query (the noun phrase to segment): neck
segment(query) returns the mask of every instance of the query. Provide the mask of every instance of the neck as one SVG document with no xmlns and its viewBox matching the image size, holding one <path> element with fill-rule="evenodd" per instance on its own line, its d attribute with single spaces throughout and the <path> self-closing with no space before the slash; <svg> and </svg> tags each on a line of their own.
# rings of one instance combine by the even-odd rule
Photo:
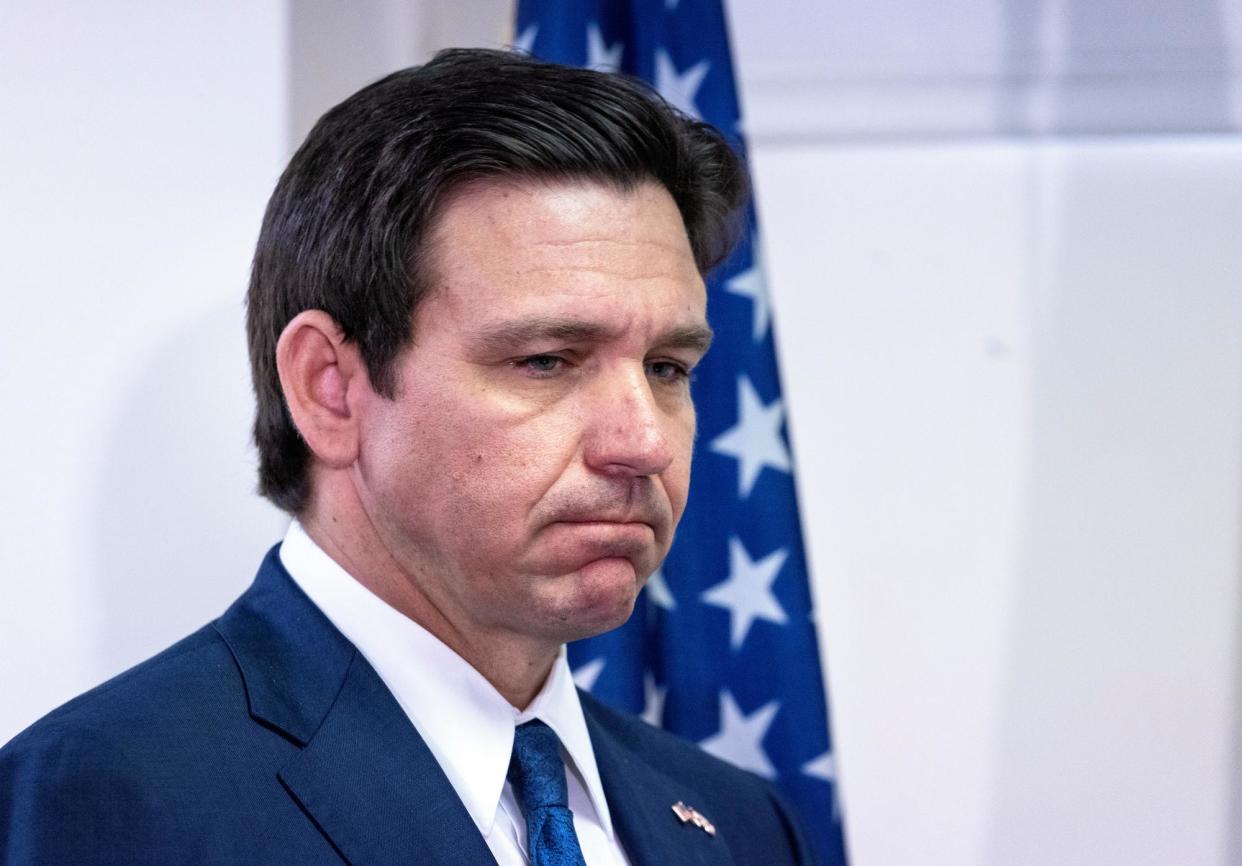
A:
<svg viewBox="0 0 1242 866">
<path fill-rule="evenodd" d="M 402 564 L 386 546 L 359 502 L 321 496 L 298 517 L 305 531 L 320 548 L 358 582 L 390 606 L 420 625 L 469 663 L 516 709 L 524 709 L 541 689 L 559 653 L 559 646 L 479 625 L 455 609 L 450 599 L 433 599 L 426 591 L 426 583 L 419 579 L 419 566 Z"/>
</svg>

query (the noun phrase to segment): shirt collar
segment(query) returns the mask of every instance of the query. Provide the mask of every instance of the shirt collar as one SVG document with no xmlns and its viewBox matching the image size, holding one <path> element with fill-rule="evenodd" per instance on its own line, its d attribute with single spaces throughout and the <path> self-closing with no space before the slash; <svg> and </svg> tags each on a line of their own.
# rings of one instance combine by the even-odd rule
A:
<svg viewBox="0 0 1242 866">
<path fill-rule="evenodd" d="M 593 805 L 601 827 L 610 841 L 615 839 L 609 812 L 584 715 L 568 662 L 566 649 L 563 645 L 542 688 L 527 708 L 517 715 L 514 723 L 521 724 L 534 719 L 542 720 L 556 733 L 569 759 L 570 770 L 576 769 Z"/>
<path fill-rule="evenodd" d="M 538 717 L 556 732 L 594 807 L 601 826 L 610 841 L 616 838 L 577 691 L 563 646 L 543 687 L 524 711 L 516 710 L 481 674 L 434 635 L 366 589 L 315 543 L 296 519 L 291 524 L 280 549 L 280 560 L 299 587 L 371 664 L 423 738 L 484 837 L 491 832 L 506 779 L 516 725 Z"/>
</svg>

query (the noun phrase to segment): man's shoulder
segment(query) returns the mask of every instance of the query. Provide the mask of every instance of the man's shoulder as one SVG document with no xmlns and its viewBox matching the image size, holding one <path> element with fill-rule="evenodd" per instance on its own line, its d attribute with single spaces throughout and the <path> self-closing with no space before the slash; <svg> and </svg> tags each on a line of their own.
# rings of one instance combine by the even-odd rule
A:
<svg viewBox="0 0 1242 866">
<path fill-rule="evenodd" d="M 258 634 L 259 656 L 263 653 L 263 636 L 275 634 L 289 625 L 279 621 L 280 615 L 298 617 L 298 609 L 289 614 L 289 600 L 297 595 L 281 582 L 276 556 L 278 548 L 270 550 L 254 583 L 222 615 L 160 652 L 61 705 L 29 726 L 0 750 L 0 760 L 69 738 L 97 739 L 96 746 L 112 741 L 122 748 L 128 743 L 141 747 L 134 754 L 186 749 L 186 735 L 202 732 L 210 737 L 211 726 L 219 727 L 225 718 L 234 726 L 250 720 L 248 690 L 236 647 Z M 255 613 L 256 602 L 263 610 Z"/>
<path fill-rule="evenodd" d="M 0 801 L 7 801 L 7 808 L 23 808 L 54 815 L 60 803 L 80 813 L 127 815 L 136 820 L 153 815 L 152 808 L 164 805 L 156 795 L 163 786 L 191 785 L 228 762 L 229 747 L 247 749 L 246 695 L 227 645 L 210 624 L 149 659 L 60 706 L 25 729 L 0 750 Z"/>
<path fill-rule="evenodd" d="M 219 686 L 233 676 L 234 666 L 227 647 L 213 625 L 207 625 L 157 654 L 54 709 L 20 733 L 0 751 L 1 755 L 30 748 L 72 734 L 109 739 L 139 732 L 157 722 L 167 722 L 169 716 L 185 713 L 187 705 L 201 701 L 205 695 L 220 698 Z"/>
<path fill-rule="evenodd" d="M 213 622 L 160 653 L 48 713 L 0 749 L 0 860 L 19 862 L 135 863 L 180 861 L 246 862 L 245 848 L 257 840 L 278 841 L 296 853 L 289 861 L 319 862 L 325 842 L 302 832 L 296 805 L 281 788 L 276 774 L 297 748 L 281 734 L 254 722 L 248 708 L 247 691 L 231 650 Z M 73 815 L 74 827 L 65 826 L 66 815 Z"/>
</svg>

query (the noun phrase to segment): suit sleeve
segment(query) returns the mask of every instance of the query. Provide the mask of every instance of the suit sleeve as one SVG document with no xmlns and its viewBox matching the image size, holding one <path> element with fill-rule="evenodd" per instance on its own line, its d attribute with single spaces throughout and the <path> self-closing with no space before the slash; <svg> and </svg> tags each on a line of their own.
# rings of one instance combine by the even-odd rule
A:
<svg viewBox="0 0 1242 866">
<path fill-rule="evenodd" d="M 149 836 L 162 825 L 154 792 L 137 777 L 123 752 L 105 738 L 86 732 L 42 728 L 26 732 L 0 751 L 0 865 L 15 866 L 30 864 L 139 864 L 152 862 L 152 852 L 160 849 Z"/>
</svg>

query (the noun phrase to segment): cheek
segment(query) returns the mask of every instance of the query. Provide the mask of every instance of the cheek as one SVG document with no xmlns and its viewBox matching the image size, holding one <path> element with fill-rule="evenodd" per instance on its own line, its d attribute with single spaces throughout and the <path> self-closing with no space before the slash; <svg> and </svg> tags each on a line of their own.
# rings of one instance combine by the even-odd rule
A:
<svg viewBox="0 0 1242 866">
<path fill-rule="evenodd" d="M 666 475 L 665 485 L 675 520 L 679 519 L 685 507 L 687 501 L 691 472 L 691 463 L 688 456 L 684 461 L 679 461 L 675 466 L 671 466 Z"/>
<path fill-rule="evenodd" d="M 664 484 L 675 518 L 680 518 L 686 504 L 690 482 L 695 434 L 695 419 L 692 412 L 689 417 L 676 426 L 672 435 L 675 458 L 663 475 Z"/>
<path fill-rule="evenodd" d="M 546 423 L 504 423 L 505 418 L 472 417 L 471 423 L 459 425 L 450 436 L 437 436 L 434 451 L 444 489 L 441 504 L 448 522 L 458 524 L 450 528 L 460 531 L 483 527 L 507 534 L 506 524 L 514 531 L 525 525 L 526 518 L 563 473 L 572 456 L 567 447 L 568 440 L 560 429 Z"/>
</svg>

